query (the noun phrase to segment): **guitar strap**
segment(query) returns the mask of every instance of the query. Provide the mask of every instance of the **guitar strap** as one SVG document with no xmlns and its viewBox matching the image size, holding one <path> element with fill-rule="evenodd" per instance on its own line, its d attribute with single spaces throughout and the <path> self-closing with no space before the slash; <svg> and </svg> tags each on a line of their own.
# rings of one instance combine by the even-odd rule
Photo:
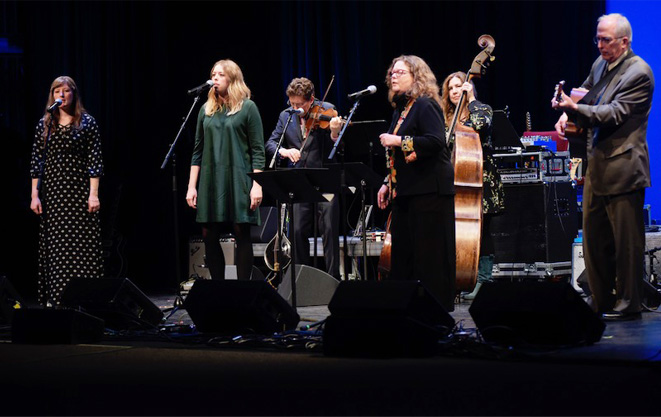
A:
<svg viewBox="0 0 661 417">
<path fill-rule="evenodd" d="M 395 153 L 391 146 L 390 148 L 389 146 L 387 154 L 387 167 L 390 173 L 388 178 L 389 182 L 390 194 L 391 199 L 396 197 L 396 181 L 395 158 Z M 403 122 L 406 118 L 411 108 L 415 101 L 412 97 L 408 102 L 405 108 L 402 112 L 394 129 L 392 134 L 396 135 Z"/>
<path fill-rule="evenodd" d="M 592 105 L 598 104 L 605 88 L 615 76 L 621 72 L 624 66 L 625 61 L 637 56 L 630 50 L 626 57 L 614 68 L 606 73 L 590 90 L 578 103 Z M 609 63 L 604 62 L 606 69 Z"/>
</svg>

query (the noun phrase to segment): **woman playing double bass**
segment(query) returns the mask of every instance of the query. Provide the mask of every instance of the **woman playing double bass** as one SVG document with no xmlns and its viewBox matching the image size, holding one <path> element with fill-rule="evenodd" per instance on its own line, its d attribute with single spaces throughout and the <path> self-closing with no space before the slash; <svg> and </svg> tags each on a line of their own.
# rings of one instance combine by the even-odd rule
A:
<svg viewBox="0 0 661 417">
<path fill-rule="evenodd" d="M 445 119 L 446 126 L 450 124 L 455 114 L 458 103 L 463 92 L 466 92 L 467 106 L 463 106 L 462 114 L 459 115 L 458 122 L 475 130 L 479 135 L 482 146 L 483 168 L 482 211 L 483 215 L 478 268 L 477 284 L 471 293 L 464 295 L 463 299 L 473 300 L 483 282 L 492 281 L 492 270 L 495 250 L 490 231 L 490 222 L 492 217 L 504 210 L 504 191 L 502 182 L 493 159 L 493 149 L 491 138 L 493 112 L 491 107 L 477 100 L 474 86 L 472 81 L 466 81 L 466 74 L 462 72 L 456 72 L 447 76 L 443 82 L 442 87 L 441 105 Z M 454 144 L 454 135 L 449 139 L 450 149 Z"/>
<path fill-rule="evenodd" d="M 388 150 L 390 172 L 385 183 L 378 192 L 378 205 L 382 210 L 392 201 L 392 210 L 390 230 L 392 239 L 390 280 L 420 280 L 436 296 L 447 311 L 454 311 L 455 285 L 455 257 L 454 177 L 450 152 L 445 141 L 445 130 L 437 81 L 429 67 L 421 58 L 411 55 L 404 55 L 394 59 L 388 70 L 386 81 L 389 91 L 388 97 L 394 109 L 392 122 L 388 132 L 380 135 L 381 144 Z"/>
</svg>

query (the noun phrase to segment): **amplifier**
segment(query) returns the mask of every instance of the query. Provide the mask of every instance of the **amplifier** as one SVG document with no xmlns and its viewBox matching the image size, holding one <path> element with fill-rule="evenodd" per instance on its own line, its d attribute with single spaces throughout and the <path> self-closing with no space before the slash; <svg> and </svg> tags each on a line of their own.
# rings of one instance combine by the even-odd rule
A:
<svg viewBox="0 0 661 417">
<path fill-rule="evenodd" d="M 547 263 L 570 262 L 572 258 L 572 244 L 578 230 L 578 219 L 576 197 L 576 191 L 570 182 L 553 182 L 549 183 L 525 184 L 505 184 L 505 212 L 493 218 L 491 224 L 491 234 L 494 240 L 496 263 L 531 263 L 540 262 Z"/>
<path fill-rule="evenodd" d="M 504 184 L 516 184 L 529 183 L 570 181 L 570 160 L 569 152 L 561 152 L 539 151 L 537 152 L 523 152 L 496 154 L 493 155 L 496 166 Z"/>
<path fill-rule="evenodd" d="M 195 274 L 203 278 L 210 278 L 210 274 L 205 261 L 205 245 L 201 237 L 194 237 L 189 240 L 189 277 Z M 220 242 L 224 256 L 226 265 L 234 265 L 235 239 L 229 235 L 225 237 L 221 237 Z"/>
</svg>

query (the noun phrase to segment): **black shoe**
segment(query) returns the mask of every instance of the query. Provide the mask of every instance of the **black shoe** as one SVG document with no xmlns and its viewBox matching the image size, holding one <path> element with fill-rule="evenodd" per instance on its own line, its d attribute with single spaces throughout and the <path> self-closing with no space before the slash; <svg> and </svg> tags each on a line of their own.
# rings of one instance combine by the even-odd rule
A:
<svg viewBox="0 0 661 417">
<path fill-rule="evenodd" d="M 602 319 L 605 321 L 625 321 L 636 320 L 641 319 L 641 312 L 630 313 L 618 311 L 610 311 L 602 314 Z"/>
</svg>

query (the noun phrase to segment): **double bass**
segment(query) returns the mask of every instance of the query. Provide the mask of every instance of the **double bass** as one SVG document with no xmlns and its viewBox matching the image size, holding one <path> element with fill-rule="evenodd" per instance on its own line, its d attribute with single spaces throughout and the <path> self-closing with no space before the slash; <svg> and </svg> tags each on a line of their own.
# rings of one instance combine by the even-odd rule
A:
<svg viewBox="0 0 661 417">
<path fill-rule="evenodd" d="M 464 91 L 459 101 L 451 124 L 447 132 L 447 142 L 454 133 L 455 138 L 452 156 L 452 162 L 454 167 L 455 203 L 456 271 L 456 289 L 460 291 L 471 291 L 476 283 L 480 253 L 480 246 L 482 223 L 482 210 L 483 164 L 482 146 L 479 136 L 474 130 L 461 124 L 458 119 L 466 104 L 466 92 Z M 486 73 L 486 68 L 495 58 L 492 54 L 495 44 L 494 38 L 486 34 L 479 37 L 478 45 L 483 49 L 474 59 L 468 74 L 467 81 L 480 77 Z"/>
</svg>

